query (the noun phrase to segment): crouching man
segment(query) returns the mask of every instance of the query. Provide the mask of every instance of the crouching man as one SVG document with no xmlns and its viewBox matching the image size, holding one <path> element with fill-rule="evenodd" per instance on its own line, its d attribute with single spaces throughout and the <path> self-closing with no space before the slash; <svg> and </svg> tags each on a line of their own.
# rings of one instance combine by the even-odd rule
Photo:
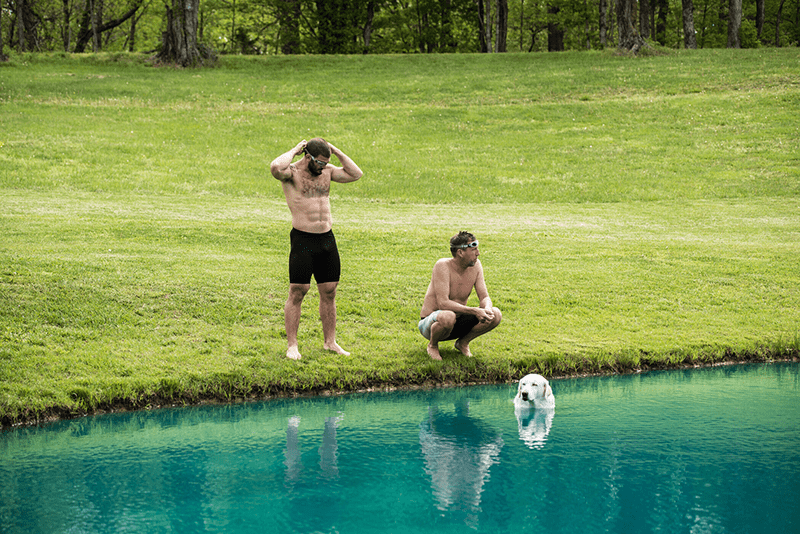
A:
<svg viewBox="0 0 800 534">
<path fill-rule="evenodd" d="M 502 316 L 500 310 L 493 306 L 486 287 L 482 265 L 479 259 L 478 240 L 469 232 L 461 232 L 450 239 L 450 249 L 452 258 L 443 258 L 437 261 L 433 269 L 431 281 L 427 289 L 420 315 L 419 331 L 429 342 L 426 350 L 432 359 L 441 360 L 438 345 L 440 341 L 455 340 L 455 348 L 466 356 L 471 357 L 469 343 L 474 339 L 492 330 L 501 322 Z M 479 307 L 467 307 L 467 301 L 474 287 L 479 301 Z"/>
</svg>

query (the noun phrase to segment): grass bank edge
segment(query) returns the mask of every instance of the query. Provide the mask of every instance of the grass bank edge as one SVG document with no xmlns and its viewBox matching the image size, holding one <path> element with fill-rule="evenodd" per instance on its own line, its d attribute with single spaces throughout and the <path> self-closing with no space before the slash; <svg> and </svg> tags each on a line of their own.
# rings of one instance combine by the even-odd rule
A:
<svg viewBox="0 0 800 534">
<path fill-rule="evenodd" d="M 96 384 L 94 388 L 78 386 L 68 391 L 71 402 L 52 403 L 41 397 L 33 396 L 26 401 L 12 402 L 10 394 L 0 401 L 0 426 L 1 430 L 105 413 L 213 403 L 234 403 L 286 397 L 345 394 L 349 393 L 514 382 L 528 373 L 539 373 L 551 379 L 635 373 L 657 370 L 683 369 L 719 365 L 791 362 L 800 361 L 800 332 L 792 337 L 734 347 L 721 345 L 693 347 L 666 352 L 654 353 L 633 349 L 612 353 L 593 353 L 537 356 L 531 355 L 519 359 L 448 357 L 442 362 L 427 361 L 406 367 L 351 369 L 325 374 L 313 363 L 301 366 L 289 361 L 273 368 L 255 366 L 252 361 L 236 369 L 203 375 L 166 376 L 150 382 L 133 381 Z"/>
</svg>

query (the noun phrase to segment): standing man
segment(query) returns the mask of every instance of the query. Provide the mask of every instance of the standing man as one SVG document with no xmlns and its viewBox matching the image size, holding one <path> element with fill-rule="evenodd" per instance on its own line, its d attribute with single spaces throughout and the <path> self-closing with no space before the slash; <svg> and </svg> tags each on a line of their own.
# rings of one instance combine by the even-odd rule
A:
<svg viewBox="0 0 800 534">
<path fill-rule="evenodd" d="M 335 295 L 340 276 L 340 259 L 332 229 L 332 217 L 329 196 L 331 182 L 346 183 L 358 180 L 363 174 L 360 168 L 345 154 L 322 138 L 315 138 L 309 141 L 303 140 L 290 150 L 271 162 L 271 174 L 281 182 L 287 203 L 292 216 L 291 247 L 289 262 L 290 285 L 289 294 L 284 310 L 288 348 L 287 357 L 297 360 L 301 358 L 297 338 L 303 300 L 310 287 L 311 275 L 315 278 L 320 297 L 319 312 L 323 328 L 324 348 L 343 355 L 350 355 L 337 344 L 335 335 L 336 319 Z M 330 165 L 331 154 L 336 155 L 342 167 Z M 302 159 L 293 164 L 293 159 L 302 154 Z"/>
<path fill-rule="evenodd" d="M 473 339 L 492 330 L 501 322 L 502 316 L 500 310 L 492 305 L 485 282 L 482 264 L 479 259 L 478 242 L 473 235 L 467 232 L 461 232 L 450 239 L 450 249 L 452 257 L 438 260 L 434 266 L 431 280 L 426 293 L 421 311 L 421 319 L 418 326 L 421 334 L 430 341 L 426 350 L 433 360 L 442 360 L 437 344 L 441 341 L 456 339 L 455 348 L 466 356 L 471 357 L 469 344 Z M 467 307 L 467 301 L 474 287 L 479 301 L 479 307 Z"/>
</svg>

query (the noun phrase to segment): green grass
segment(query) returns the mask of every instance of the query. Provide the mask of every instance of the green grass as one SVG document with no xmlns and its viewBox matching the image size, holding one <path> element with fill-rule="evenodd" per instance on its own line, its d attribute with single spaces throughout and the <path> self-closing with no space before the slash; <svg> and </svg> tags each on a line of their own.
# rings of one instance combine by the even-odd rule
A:
<svg viewBox="0 0 800 534">
<path fill-rule="evenodd" d="M 602 53 L 415 56 L 223 58 L 218 68 L 203 70 L 157 69 L 136 55 L 19 55 L 0 67 L 0 416 L 4 425 L 115 408 L 377 387 L 512 380 L 532 370 L 550 376 L 800 356 L 800 83 L 800 51 L 767 49 L 691 51 L 635 59 Z M 338 299 L 338 341 L 354 355 L 344 358 L 322 351 L 315 290 L 306 298 L 300 332 L 302 362 L 284 358 L 283 305 L 286 297 L 289 215 L 277 182 L 268 174 L 269 161 L 304 138 L 322 135 L 351 155 L 366 173 L 361 181 L 332 188 L 335 227 L 344 263 Z M 447 255 L 446 240 L 462 228 L 479 236 L 490 293 L 505 315 L 501 327 L 473 344 L 474 359 L 465 359 L 445 344 L 444 363 L 430 361 L 415 325 L 434 260 Z"/>
</svg>

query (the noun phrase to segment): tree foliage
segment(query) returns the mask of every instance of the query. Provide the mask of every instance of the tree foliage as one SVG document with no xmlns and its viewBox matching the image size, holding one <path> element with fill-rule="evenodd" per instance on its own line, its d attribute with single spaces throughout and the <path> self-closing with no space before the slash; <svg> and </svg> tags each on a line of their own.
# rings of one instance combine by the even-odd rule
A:
<svg viewBox="0 0 800 534">
<path fill-rule="evenodd" d="M 800 0 L 200 0 L 195 27 L 198 49 L 204 54 L 212 49 L 222 54 L 316 54 L 494 52 L 515 51 L 552 51 L 614 47 L 636 49 L 646 42 L 677 48 L 797 46 L 800 41 Z M 99 50 L 153 52 L 170 48 L 170 40 L 164 37 L 178 20 L 177 10 L 169 0 L 0 0 L 0 58 L 6 49 L 21 52 L 56 51 L 78 52 Z"/>
</svg>

